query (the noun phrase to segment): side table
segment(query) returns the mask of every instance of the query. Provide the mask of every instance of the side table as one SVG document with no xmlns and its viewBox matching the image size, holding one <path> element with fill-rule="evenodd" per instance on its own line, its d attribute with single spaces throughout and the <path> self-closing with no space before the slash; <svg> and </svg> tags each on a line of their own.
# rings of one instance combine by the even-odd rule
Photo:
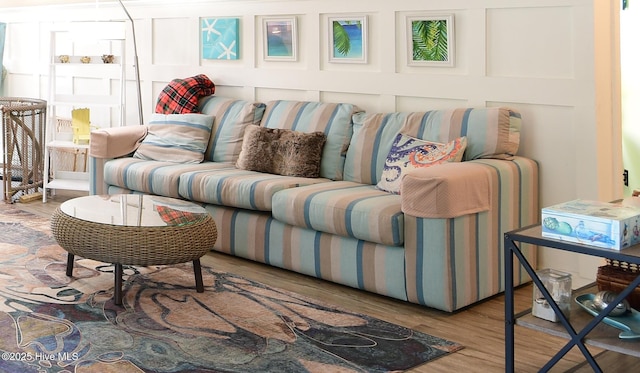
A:
<svg viewBox="0 0 640 373">
<path fill-rule="evenodd" d="M 570 350 L 575 346 L 579 348 L 592 368 L 596 372 L 603 372 L 585 345 L 585 338 L 610 312 L 615 306 L 632 292 L 640 283 L 640 276 L 630 283 L 606 309 L 593 319 L 580 331 L 576 331 L 543 284 L 530 264 L 520 250 L 517 243 L 527 243 L 550 248 L 617 260 L 631 263 L 640 264 L 640 244 L 619 251 L 600 248 L 543 237 L 541 225 L 538 224 L 505 233 L 504 237 L 505 257 L 504 263 L 505 269 L 505 356 L 506 360 L 505 371 L 509 373 L 514 372 L 515 363 L 514 330 L 516 319 L 514 312 L 514 255 L 525 269 L 550 305 L 568 333 L 569 339 L 567 343 L 539 372 L 547 372 Z"/>
</svg>

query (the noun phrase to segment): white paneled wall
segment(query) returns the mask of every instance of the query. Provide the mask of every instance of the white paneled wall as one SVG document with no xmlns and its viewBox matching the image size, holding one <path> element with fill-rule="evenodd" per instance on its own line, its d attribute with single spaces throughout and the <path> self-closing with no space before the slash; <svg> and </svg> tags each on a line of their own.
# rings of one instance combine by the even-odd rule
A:
<svg viewBox="0 0 640 373">
<path fill-rule="evenodd" d="M 543 206 L 577 198 L 609 200 L 621 196 L 620 128 L 615 112 L 617 103 L 614 92 L 618 83 L 609 78 L 615 75 L 615 22 L 617 2 L 574 0 L 350 0 L 230 1 L 132 1 L 124 1 L 134 19 L 138 41 L 144 112 L 146 117 L 153 111 L 156 96 L 170 79 L 204 73 L 217 83 L 217 94 L 255 100 L 287 99 L 353 102 L 370 112 L 415 111 L 466 106 L 512 106 L 523 113 L 521 154 L 538 160 L 541 172 L 541 202 Z M 99 2 L 97 10 L 95 4 L 39 8 L 8 9 L 0 14 L 0 20 L 10 23 L 5 64 L 9 70 L 9 91 L 11 95 L 47 97 L 47 31 L 53 22 L 82 19 L 124 19 L 125 15 L 115 2 Z M 455 20 L 455 67 L 408 66 L 407 57 L 406 16 L 453 13 Z M 368 56 L 366 64 L 341 64 L 329 62 L 328 18 L 337 15 L 366 16 L 368 21 Z M 240 60 L 230 61 L 200 59 L 200 21 L 202 17 L 236 17 L 240 19 Z M 294 62 L 263 60 L 262 19 L 274 16 L 296 16 L 298 28 L 298 59 Z M 595 277 L 594 262 L 587 262 L 585 272 L 578 261 L 543 250 L 542 265 Z M 130 66 L 127 94 L 127 118 L 129 123 L 137 123 L 136 93 L 133 70 Z M 133 50 L 130 45 L 126 56 L 132 65 Z"/>
</svg>

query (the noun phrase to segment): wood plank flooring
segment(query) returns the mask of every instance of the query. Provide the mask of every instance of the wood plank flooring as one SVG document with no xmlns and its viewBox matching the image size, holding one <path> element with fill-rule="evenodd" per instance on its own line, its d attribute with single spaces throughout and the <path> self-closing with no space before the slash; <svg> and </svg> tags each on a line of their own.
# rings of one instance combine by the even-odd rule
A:
<svg viewBox="0 0 640 373">
<path fill-rule="evenodd" d="M 233 273 L 276 287 L 302 294 L 353 311 L 365 314 L 426 333 L 458 342 L 465 346 L 463 350 L 428 363 L 411 370 L 412 373 L 431 372 L 504 372 L 504 295 L 499 295 L 457 313 L 447 313 L 335 284 L 285 270 L 214 252 L 203 257 L 202 264 L 216 269 Z M 516 325 L 516 372 L 536 372 L 560 349 L 568 342 L 564 339 Z M 640 361 L 634 358 L 594 348 L 588 347 L 605 372 L 634 371 Z M 18 208 L 48 217 L 62 201 L 84 194 L 68 191 L 59 191 L 44 204 L 40 201 L 15 204 Z M 581 353 L 575 346 L 551 371 L 556 372 L 592 372 Z M 526 285 L 516 289 L 515 312 L 524 311 L 530 307 L 533 286 Z"/>
</svg>

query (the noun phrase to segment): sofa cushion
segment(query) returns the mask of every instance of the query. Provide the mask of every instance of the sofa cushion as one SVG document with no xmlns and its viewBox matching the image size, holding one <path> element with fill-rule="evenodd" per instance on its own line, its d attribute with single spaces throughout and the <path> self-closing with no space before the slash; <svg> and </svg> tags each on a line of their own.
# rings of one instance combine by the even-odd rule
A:
<svg viewBox="0 0 640 373">
<path fill-rule="evenodd" d="M 274 194 L 273 199 L 272 215 L 278 220 L 296 226 L 387 245 L 398 246 L 404 244 L 404 216 L 401 210 L 401 196 L 381 191 L 374 186 L 344 181 L 337 181 L 283 190 Z"/>
<path fill-rule="evenodd" d="M 365 113 L 358 113 L 354 115 L 353 133 L 346 157 L 344 172 L 344 179 L 355 182 L 376 185 L 381 178 L 386 158 L 391 148 L 393 141 L 398 134 L 402 126 L 404 114 L 400 113 L 392 113 L 384 116 L 368 115 Z"/>
<path fill-rule="evenodd" d="M 312 178 L 319 177 L 322 152 L 326 137 L 322 132 L 306 133 L 283 129 L 268 128 L 257 126 L 248 126 L 245 131 L 245 136 L 243 140 L 242 150 L 236 165 L 240 169 L 250 170 L 280 175 L 306 177 Z"/>
<path fill-rule="evenodd" d="M 159 94 L 155 110 L 156 113 L 167 114 L 198 113 L 198 100 L 202 97 L 212 95 L 215 91 L 215 84 L 204 74 L 194 76 L 183 79 L 173 79 Z"/>
<path fill-rule="evenodd" d="M 195 201 L 253 210 L 270 211 L 272 207 L 272 195 L 280 190 L 318 183 L 328 183 L 329 179 L 317 178 L 308 178 L 276 175 L 233 168 L 220 170 L 186 172 L 180 175 L 179 188 L 180 197 Z"/>
<path fill-rule="evenodd" d="M 178 163 L 198 163 L 202 162 L 205 149 L 209 139 L 214 118 L 208 115 L 198 114 L 156 114 L 152 115 L 148 127 L 148 133 L 136 150 L 133 156 L 140 159 L 162 161 Z"/>
<path fill-rule="evenodd" d="M 345 157 L 352 133 L 352 115 L 361 110 L 352 104 L 291 101 L 278 100 L 267 103 L 263 120 L 261 124 L 263 127 L 289 129 L 308 133 L 317 131 L 325 133 L 327 139 L 323 151 L 320 173 L 321 177 L 337 180 L 342 180 Z"/>
<path fill-rule="evenodd" d="M 233 168 L 233 164 L 223 163 L 206 162 L 193 164 L 178 164 L 170 162 L 151 161 L 128 157 L 111 160 L 105 163 L 104 168 L 104 182 L 110 185 L 141 192 L 179 198 L 178 185 L 180 175 L 186 172 L 198 170 L 205 170 Z"/>
<path fill-rule="evenodd" d="M 376 185 L 379 189 L 396 194 L 400 194 L 400 190 L 402 178 L 413 170 L 429 167 L 447 162 L 460 162 L 463 156 L 466 145 L 466 137 L 462 137 L 445 144 L 422 140 L 402 134 L 398 134 L 387 157 L 381 179 Z"/>
<path fill-rule="evenodd" d="M 495 107 L 493 108 L 466 108 L 446 110 L 437 110 L 426 112 L 404 112 L 367 114 L 361 113 L 354 115 L 354 133 L 346 156 L 345 169 L 345 180 L 372 184 L 376 184 L 380 179 L 386 157 L 396 136 L 400 132 L 418 138 L 442 143 L 446 143 L 462 136 L 467 137 L 467 147 L 462 161 L 483 158 L 512 159 L 518 150 L 521 119 L 519 112 L 506 108 Z"/>
<path fill-rule="evenodd" d="M 215 118 L 211 134 L 205 155 L 205 160 L 217 162 L 236 162 L 241 149 L 244 133 L 246 126 L 253 124 L 258 125 L 262 119 L 265 107 L 263 103 L 228 98 L 217 96 L 208 96 L 201 99 L 199 103 L 199 108 L 202 113 L 214 116 Z"/>
</svg>

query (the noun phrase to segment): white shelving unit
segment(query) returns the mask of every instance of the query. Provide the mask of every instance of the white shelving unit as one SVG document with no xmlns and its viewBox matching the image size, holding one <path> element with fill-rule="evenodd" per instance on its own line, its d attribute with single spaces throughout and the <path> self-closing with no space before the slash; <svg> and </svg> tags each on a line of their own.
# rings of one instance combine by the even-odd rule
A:
<svg viewBox="0 0 640 373">
<path fill-rule="evenodd" d="M 54 193 L 58 189 L 89 191 L 89 176 L 87 170 L 89 144 L 77 144 L 72 141 L 73 137 L 71 126 L 71 110 L 81 108 L 89 108 L 91 112 L 91 125 L 102 128 L 123 125 L 125 112 L 125 84 L 126 80 L 125 53 L 125 21 L 99 21 L 97 22 L 71 22 L 51 31 L 48 113 L 46 133 L 45 162 L 43 189 L 43 202 L 46 202 L 48 193 Z M 60 160 L 62 156 L 73 157 L 72 168 L 66 167 Z M 106 57 L 111 55 L 111 61 L 105 62 Z"/>
</svg>

